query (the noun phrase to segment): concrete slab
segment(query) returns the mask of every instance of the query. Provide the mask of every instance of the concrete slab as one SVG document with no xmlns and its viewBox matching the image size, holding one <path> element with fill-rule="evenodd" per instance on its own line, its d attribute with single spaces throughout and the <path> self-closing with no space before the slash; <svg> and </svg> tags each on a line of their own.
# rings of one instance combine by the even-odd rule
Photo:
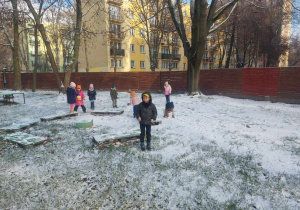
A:
<svg viewBox="0 0 300 210">
<path fill-rule="evenodd" d="M 113 143 L 118 142 L 124 142 L 130 140 L 139 138 L 140 134 L 140 130 L 138 129 L 134 130 L 132 130 L 124 133 L 116 134 L 102 134 L 93 136 L 93 139 L 95 143 L 100 145 L 105 144 Z"/>
</svg>

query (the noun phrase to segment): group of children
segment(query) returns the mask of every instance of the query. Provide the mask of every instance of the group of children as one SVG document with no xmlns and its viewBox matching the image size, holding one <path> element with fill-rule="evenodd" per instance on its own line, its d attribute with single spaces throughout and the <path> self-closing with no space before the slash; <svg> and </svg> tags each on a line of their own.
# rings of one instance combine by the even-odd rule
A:
<svg viewBox="0 0 300 210">
<path fill-rule="evenodd" d="M 140 126 L 141 133 L 140 136 L 140 142 L 141 150 L 144 151 L 146 150 L 144 149 L 151 150 L 151 127 L 152 123 L 156 120 L 157 116 L 157 111 L 156 107 L 152 102 L 152 98 L 150 93 L 146 91 L 142 94 L 142 101 L 141 103 L 134 90 L 130 94 L 130 101 L 127 105 L 133 105 L 133 117 L 138 119 Z M 67 89 L 67 101 L 70 105 L 70 113 L 76 113 L 79 105 L 81 106 L 84 113 L 86 113 L 86 108 L 84 105 L 83 100 L 85 97 L 83 92 L 81 89 L 81 85 L 77 85 L 77 89 L 76 89 L 76 84 L 72 81 Z M 164 86 L 165 90 L 166 100 L 167 102 L 164 117 L 168 118 L 168 115 L 172 110 L 174 118 L 174 107 L 173 102 L 170 102 L 170 97 L 172 89 L 170 85 L 166 82 Z M 91 108 L 93 111 L 95 107 L 94 102 L 96 98 L 96 92 L 94 88 L 93 84 L 90 84 L 89 89 L 87 93 L 89 97 L 89 100 L 91 104 Z M 111 101 L 112 99 L 113 108 L 117 108 L 117 92 L 115 84 L 113 83 L 110 91 Z M 145 135 L 147 140 L 145 147 L 144 139 Z M 172 104 L 172 107 L 169 105 Z"/>
</svg>

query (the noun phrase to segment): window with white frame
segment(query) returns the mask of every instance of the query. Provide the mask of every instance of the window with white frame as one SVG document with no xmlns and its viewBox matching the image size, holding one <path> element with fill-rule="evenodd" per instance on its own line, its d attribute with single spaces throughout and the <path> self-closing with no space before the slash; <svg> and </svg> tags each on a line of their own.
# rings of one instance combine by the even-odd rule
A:
<svg viewBox="0 0 300 210">
<path fill-rule="evenodd" d="M 135 44 L 131 44 L 130 46 L 130 50 L 131 52 L 135 52 Z"/>
<path fill-rule="evenodd" d="M 208 68 L 207 64 L 203 64 L 203 69 L 207 69 Z"/>
<path fill-rule="evenodd" d="M 141 29 L 140 30 L 140 37 L 143 37 L 144 39 L 145 35 L 145 31 Z"/>
<path fill-rule="evenodd" d="M 140 61 L 140 68 L 145 68 L 145 61 Z"/>
<path fill-rule="evenodd" d="M 135 18 L 134 17 L 134 11 L 130 10 L 129 13 L 130 20 L 131 19 Z"/>
<path fill-rule="evenodd" d="M 178 53 L 178 50 L 174 50 L 171 52 L 175 55 L 179 54 Z"/>
<path fill-rule="evenodd" d="M 162 62 L 162 68 L 167 69 L 169 68 L 169 62 Z"/>
<path fill-rule="evenodd" d="M 131 68 L 135 68 L 135 60 L 131 60 Z"/>
<path fill-rule="evenodd" d="M 116 42 L 112 43 L 114 42 L 110 42 L 110 48 L 112 49 L 116 48 L 114 49 L 122 49 L 122 43 L 118 43 Z"/>
<path fill-rule="evenodd" d="M 131 27 L 130 30 L 130 35 L 133 36 L 134 36 L 135 31 L 133 27 Z"/>
<path fill-rule="evenodd" d="M 172 68 L 177 69 L 178 67 L 178 63 L 172 63 Z"/>
<path fill-rule="evenodd" d="M 111 19 L 120 20 L 121 20 L 121 9 L 122 8 L 118 7 L 112 5 L 109 5 L 109 15 Z"/>
<path fill-rule="evenodd" d="M 145 53 L 145 45 L 140 45 L 140 53 Z"/>
<path fill-rule="evenodd" d="M 117 68 L 122 68 L 123 66 L 123 60 L 116 60 L 117 62 Z M 115 67 L 115 60 L 113 59 L 111 59 L 111 67 Z"/>
<path fill-rule="evenodd" d="M 164 54 L 169 54 L 169 52 L 170 52 L 168 48 L 161 48 L 161 53 Z"/>
<path fill-rule="evenodd" d="M 186 63 L 183 64 L 183 69 L 186 69 Z"/>
<path fill-rule="evenodd" d="M 213 69 L 214 68 L 214 64 L 212 63 L 209 64 L 210 69 Z"/>
<path fill-rule="evenodd" d="M 139 19 L 140 21 L 144 21 L 145 19 L 143 14 L 139 14 Z"/>
<path fill-rule="evenodd" d="M 187 11 L 184 11 L 184 17 L 187 17 Z"/>
</svg>

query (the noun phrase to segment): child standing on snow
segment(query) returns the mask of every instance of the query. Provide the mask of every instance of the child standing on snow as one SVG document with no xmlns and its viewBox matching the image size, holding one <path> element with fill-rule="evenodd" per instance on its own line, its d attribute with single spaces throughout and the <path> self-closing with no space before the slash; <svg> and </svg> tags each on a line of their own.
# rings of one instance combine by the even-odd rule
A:
<svg viewBox="0 0 300 210">
<path fill-rule="evenodd" d="M 89 96 L 89 100 L 91 104 L 91 110 L 94 110 L 95 107 L 94 102 L 96 99 L 96 92 L 92 83 L 91 85 L 90 83 L 89 87 L 89 91 L 88 89 L 87 95 Z"/>
<path fill-rule="evenodd" d="M 150 93 L 148 92 L 144 92 L 142 95 L 142 101 L 138 106 L 137 114 L 138 120 L 140 123 L 141 134 L 140 135 L 140 142 L 141 150 L 144 151 L 145 151 L 144 139 L 145 135 L 145 130 L 146 128 L 147 144 L 147 150 L 151 150 L 151 125 L 154 120 L 156 120 L 157 115 L 157 111 L 156 107 L 152 102 L 152 98 Z"/>
<path fill-rule="evenodd" d="M 67 98 L 67 103 L 71 104 L 70 105 L 70 113 L 76 113 L 73 109 L 76 102 L 75 96 L 76 97 L 78 95 L 75 91 L 76 84 L 73 82 L 71 82 L 69 87 L 68 87 L 66 92 Z"/>
<path fill-rule="evenodd" d="M 110 92 L 111 99 L 113 103 L 113 108 L 118 108 L 117 105 L 117 92 L 115 84 L 112 84 L 112 86 Z"/>
<path fill-rule="evenodd" d="M 164 91 L 166 98 L 166 102 L 169 103 L 170 101 L 170 97 L 172 90 L 171 86 L 169 85 L 167 81 L 166 81 L 164 86 L 165 92 Z"/>
<path fill-rule="evenodd" d="M 81 85 L 77 85 L 77 88 L 76 93 L 78 94 L 76 98 L 76 102 L 74 110 L 75 111 L 77 112 L 78 106 L 82 106 L 81 107 L 84 113 L 86 113 L 86 106 L 85 108 L 83 100 L 85 97 L 83 91 L 81 89 Z"/>
<path fill-rule="evenodd" d="M 133 117 L 136 118 L 137 116 L 137 110 L 138 106 L 140 103 L 140 101 L 138 97 L 135 93 L 135 91 L 132 91 L 130 94 L 130 103 L 128 103 L 128 105 L 131 104 L 133 105 Z"/>
</svg>

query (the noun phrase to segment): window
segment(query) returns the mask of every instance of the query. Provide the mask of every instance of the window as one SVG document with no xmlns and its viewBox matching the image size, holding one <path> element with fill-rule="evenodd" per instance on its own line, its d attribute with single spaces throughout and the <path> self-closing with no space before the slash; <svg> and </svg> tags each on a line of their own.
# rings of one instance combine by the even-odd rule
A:
<svg viewBox="0 0 300 210">
<path fill-rule="evenodd" d="M 172 63 L 172 68 L 177 69 L 178 67 L 178 63 Z"/>
<path fill-rule="evenodd" d="M 112 5 L 109 5 L 109 15 L 110 19 L 119 20 L 121 20 L 121 9 L 122 8 L 118 7 Z"/>
<path fill-rule="evenodd" d="M 143 14 L 139 14 L 139 19 L 140 21 L 144 21 L 145 19 Z"/>
<path fill-rule="evenodd" d="M 187 17 L 187 11 L 184 11 L 184 17 Z"/>
<path fill-rule="evenodd" d="M 161 51 L 162 54 L 169 54 L 169 49 L 167 48 L 162 48 Z"/>
<path fill-rule="evenodd" d="M 183 64 L 183 69 L 186 69 L 186 63 Z"/>
<path fill-rule="evenodd" d="M 166 68 L 165 69 L 167 68 L 168 70 L 169 66 L 169 62 L 162 62 L 162 68 Z"/>
<path fill-rule="evenodd" d="M 178 50 L 174 50 L 172 51 L 174 55 L 177 55 L 178 54 Z"/>
<path fill-rule="evenodd" d="M 208 65 L 207 67 L 207 64 L 203 64 L 203 69 L 207 69 Z"/>
<path fill-rule="evenodd" d="M 144 39 L 145 35 L 145 31 L 141 29 L 140 30 L 140 37 L 143 37 Z"/>
<path fill-rule="evenodd" d="M 135 68 L 135 60 L 131 60 L 131 68 Z"/>
<path fill-rule="evenodd" d="M 154 65 L 154 62 L 152 60 L 151 62 L 151 67 L 155 66 Z M 155 68 L 158 68 L 158 62 L 156 62 Z"/>
<path fill-rule="evenodd" d="M 208 48 L 208 43 L 206 43 L 205 45 L 205 49 L 207 52 Z"/>
<path fill-rule="evenodd" d="M 187 25 L 185 23 L 184 28 L 186 32 L 187 30 Z"/>
<path fill-rule="evenodd" d="M 210 63 L 209 67 L 211 68 L 209 69 L 213 69 L 214 68 L 214 64 Z"/>
<path fill-rule="evenodd" d="M 145 46 L 144 45 L 140 45 L 140 53 L 145 53 Z"/>
<path fill-rule="evenodd" d="M 122 68 L 123 66 L 123 60 L 117 60 L 117 68 Z M 111 67 L 115 67 L 115 60 L 113 59 L 111 59 Z"/>
<path fill-rule="evenodd" d="M 130 12 L 129 16 L 132 20 L 134 17 L 134 13 L 131 9 Z"/>
<path fill-rule="evenodd" d="M 110 42 L 111 49 L 115 49 L 113 48 L 118 49 L 122 49 L 122 43 L 116 43 Z"/>
<path fill-rule="evenodd" d="M 145 61 L 140 61 L 140 68 L 145 68 Z"/>
<path fill-rule="evenodd" d="M 135 31 L 133 27 L 131 27 L 130 30 L 130 35 L 133 36 L 134 36 L 134 33 Z"/>
<path fill-rule="evenodd" d="M 135 52 L 135 44 L 131 44 L 131 52 Z"/>
</svg>

